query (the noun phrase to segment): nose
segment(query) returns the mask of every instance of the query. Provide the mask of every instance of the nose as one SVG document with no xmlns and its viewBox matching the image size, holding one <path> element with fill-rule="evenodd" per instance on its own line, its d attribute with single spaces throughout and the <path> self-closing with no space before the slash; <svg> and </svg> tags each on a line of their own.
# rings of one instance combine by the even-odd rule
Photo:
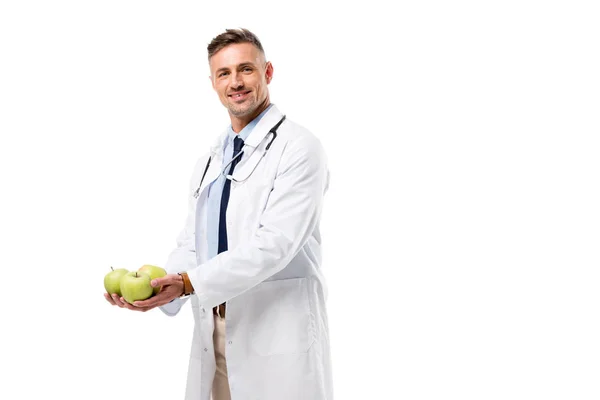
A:
<svg viewBox="0 0 600 400">
<path fill-rule="evenodd" d="M 231 79 L 230 84 L 233 89 L 237 89 L 244 86 L 243 85 L 242 75 L 240 74 L 236 71 L 231 74 Z"/>
</svg>

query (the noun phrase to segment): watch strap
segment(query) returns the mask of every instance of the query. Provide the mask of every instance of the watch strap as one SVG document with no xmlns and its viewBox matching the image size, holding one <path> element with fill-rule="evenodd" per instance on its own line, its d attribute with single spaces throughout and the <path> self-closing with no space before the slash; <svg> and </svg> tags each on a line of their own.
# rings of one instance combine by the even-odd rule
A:
<svg viewBox="0 0 600 400">
<path fill-rule="evenodd" d="M 194 294 L 194 290 L 188 275 L 186 272 L 181 272 L 183 273 L 179 273 L 183 280 L 184 285 L 183 296 L 188 296 L 192 294 Z"/>
</svg>

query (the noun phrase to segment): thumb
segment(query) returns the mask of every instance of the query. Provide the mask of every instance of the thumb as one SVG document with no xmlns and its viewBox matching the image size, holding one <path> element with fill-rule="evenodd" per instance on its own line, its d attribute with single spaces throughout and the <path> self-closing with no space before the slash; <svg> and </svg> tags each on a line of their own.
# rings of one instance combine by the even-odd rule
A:
<svg viewBox="0 0 600 400">
<path fill-rule="evenodd" d="M 154 287 L 162 286 L 166 285 L 170 285 L 177 282 L 181 280 L 180 276 L 176 274 L 170 274 L 160 278 L 156 278 L 151 281 L 151 286 Z"/>
</svg>

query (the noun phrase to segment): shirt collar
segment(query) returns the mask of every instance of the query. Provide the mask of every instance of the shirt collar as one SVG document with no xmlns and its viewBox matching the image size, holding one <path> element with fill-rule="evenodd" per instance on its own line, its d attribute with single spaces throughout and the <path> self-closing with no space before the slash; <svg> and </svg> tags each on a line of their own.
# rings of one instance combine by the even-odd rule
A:
<svg viewBox="0 0 600 400">
<path fill-rule="evenodd" d="M 276 105 L 271 103 L 267 109 L 251 122 L 256 121 L 251 131 L 249 130 L 243 133 L 246 137 L 244 140 L 244 146 L 256 147 L 268 133 L 270 128 L 276 124 L 280 120 L 283 115 Z M 228 142 L 233 142 L 234 137 L 229 135 L 237 135 L 232 130 L 230 125 L 216 138 L 210 148 L 211 157 L 215 157 L 215 159 L 220 159 L 223 155 L 223 151 L 226 147 Z"/>
<path fill-rule="evenodd" d="M 228 143 L 232 143 L 235 137 L 239 137 L 245 141 L 252 131 L 257 124 L 273 105 L 272 103 L 247 125 L 237 134 L 232 130 L 232 125 L 229 126 L 228 131 Z"/>
</svg>

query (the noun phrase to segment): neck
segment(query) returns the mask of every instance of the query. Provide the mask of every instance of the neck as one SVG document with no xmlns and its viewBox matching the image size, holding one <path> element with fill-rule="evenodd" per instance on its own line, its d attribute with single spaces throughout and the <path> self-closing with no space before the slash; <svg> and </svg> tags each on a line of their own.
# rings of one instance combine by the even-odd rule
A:
<svg viewBox="0 0 600 400">
<path fill-rule="evenodd" d="M 243 116 L 238 117 L 230 114 L 230 116 L 233 132 L 238 133 L 246 126 L 266 109 L 267 109 L 270 104 L 270 102 L 268 95 L 264 102 L 259 105 L 253 113 Z"/>
</svg>

